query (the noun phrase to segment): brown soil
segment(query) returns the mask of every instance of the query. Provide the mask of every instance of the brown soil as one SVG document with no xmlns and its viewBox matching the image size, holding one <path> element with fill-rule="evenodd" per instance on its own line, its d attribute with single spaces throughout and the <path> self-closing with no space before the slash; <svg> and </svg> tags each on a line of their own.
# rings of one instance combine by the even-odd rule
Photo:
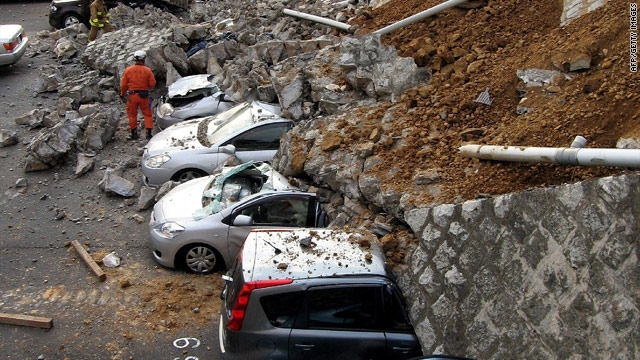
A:
<svg viewBox="0 0 640 360">
<path fill-rule="evenodd" d="M 535 187 L 569 183 L 623 172 L 620 168 L 564 166 L 545 164 L 503 163 L 472 160 L 459 156 L 457 148 L 466 142 L 481 144 L 568 147 L 576 135 L 583 135 L 588 141 L 587 147 L 614 147 L 620 137 L 640 137 L 640 109 L 637 105 L 640 98 L 640 75 L 629 72 L 629 28 L 626 3 L 614 1 L 572 22 L 564 28 L 560 28 L 561 0 L 526 1 L 489 1 L 488 5 L 472 10 L 455 8 L 382 37 L 386 45 L 394 45 L 401 56 L 413 56 L 418 64 L 429 67 L 434 74 L 429 86 L 405 92 L 399 104 L 381 104 L 375 109 L 362 110 L 351 115 L 359 121 L 348 136 L 358 142 L 368 141 L 369 133 L 362 131 L 367 125 L 375 126 L 388 111 L 394 114 L 392 134 L 397 139 L 377 143 L 375 153 L 385 161 L 373 170 L 381 175 L 394 173 L 384 184 L 416 193 L 416 201 L 422 203 L 435 202 L 442 203 L 474 198 L 480 194 L 501 194 Z M 526 100 L 522 101 L 515 88 L 522 87 L 515 71 L 533 68 L 549 69 L 583 52 L 592 57 L 590 70 L 571 73 L 575 78 L 540 88 L 527 88 Z M 395 0 L 371 12 L 373 19 L 362 15 L 354 22 L 361 27 L 360 33 L 367 33 L 437 4 L 441 0 L 411 1 Z M 421 186 L 414 186 L 412 180 L 416 171 L 436 169 L 441 179 L 439 193 L 430 194 Z M 472 101 L 488 87 L 493 103 L 489 107 Z M 527 115 L 518 115 L 515 110 L 520 105 L 532 109 Z M 470 134 L 462 136 L 463 131 L 477 129 Z M 400 137 L 405 145 L 393 144 Z"/>
</svg>

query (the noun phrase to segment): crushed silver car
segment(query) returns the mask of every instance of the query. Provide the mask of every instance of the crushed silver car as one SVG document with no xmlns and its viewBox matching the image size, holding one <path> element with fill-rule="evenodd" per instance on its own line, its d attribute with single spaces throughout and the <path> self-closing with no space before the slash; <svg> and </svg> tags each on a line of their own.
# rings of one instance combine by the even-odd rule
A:
<svg viewBox="0 0 640 360">
<path fill-rule="evenodd" d="M 23 55 L 27 47 L 29 38 L 25 36 L 24 30 L 21 25 L 13 24 L 9 25 L 0 25 L 0 42 L 2 45 L 0 48 L 0 66 L 15 64 Z"/>
<path fill-rule="evenodd" d="M 321 210 L 315 194 L 302 192 L 288 183 L 282 175 L 272 170 L 269 164 L 248 162 L 237 166 L 221 168 L 213 175 L 192 180 L 174 188 L 155 204 L 149 225 L 151 247 L 155 260 L 165 267 L 183 267 L 189 272 L 206 274 L 218 270 L 226 269 L 231 264 L 248 233 L 254 229 L 304 227 L 323 227 L 326 215 Z"/>
<path fill-rule="evenodd" d="M 225 95 L 212 80 L 215 75 L 202 74 L 198 75 L 187 76 L 179 79 L 169 86 L 167 94 L 159 99 L 156 109 L 156 113 L 157 123 L 160 129 L 164 129 L 174 124 L 188 119 L 213 115 L 232 107 L 236 104 L 225 96 Z"/>
<path fill-rule="evenodd" d="M 160 185 L 169 180 L 184 182 L 194 178 L 210 174 L 231 156 L 235 156 L 240 162 L 255 161 L 271 161 L 279 146 L 281 136 L 293 126 L 293 122 L 279 117 L 280 108 L 270 104 L 254 101 L 243 103 L 214 116 L 186 121 L 175 125 L 155 135 L 147 144 L 143 151 L 142 166 L 143 180 L 145 184 L 153 186 Z"/>
</svg>

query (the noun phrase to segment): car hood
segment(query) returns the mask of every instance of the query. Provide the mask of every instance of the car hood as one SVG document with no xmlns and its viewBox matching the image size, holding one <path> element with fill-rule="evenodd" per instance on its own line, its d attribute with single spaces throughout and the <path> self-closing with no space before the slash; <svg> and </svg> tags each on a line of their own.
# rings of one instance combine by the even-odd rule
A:
<svg viewBox="0 0 640 360">
<path fill-rule="evenodd" d="M 168 193 L 158 202 L 161 213 L 162 219 L 155 219 L 161 221 L 173 220 L 183 218 L 193 219 L 192 214 L 197 210 L 202 208 L 202 196 L 205 188 L 212 178 L 207 176 L 200 178 L 194 179 L 179 185 L 173 189 Z"/>
<path fill-rule="evenodd" d="M 168 87 L 168 91 L 167 95 L 170 99 L 176 96 L 183 96 L 191 91 L 204 88 L 210 88 L 217 87 L 217 85 L 211 81 L 214 75 L 206 74 L 202 74 L 198 75 L 194 75 L 181 78 L 177 80 Z"/>
<path fill-rule="evenodd" d="M 204 147 L 197 139 L 199 124 L 205 119 L 195 119 L 178 123 L 164 130 L 153 136 L 146 146 L 150 156 L 162 153 L 168 153 L 191 149 L 199 149 Z"/>
</svg>

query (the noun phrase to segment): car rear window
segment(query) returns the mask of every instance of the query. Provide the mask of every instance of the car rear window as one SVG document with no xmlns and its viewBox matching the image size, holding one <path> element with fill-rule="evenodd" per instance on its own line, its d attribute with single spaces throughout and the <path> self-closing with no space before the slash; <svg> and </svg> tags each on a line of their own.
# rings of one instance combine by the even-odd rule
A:
<svg viewBox="0 0 640 360">
<path fill-rule="evenodd" d="M 308 303 L 308 329 L 349 329 L 374 330 L 379 329 L 379 322 L 377 318 L 376 303 L 380 289 L 379 287 L 336 287 L 338 288 L 320 289 L 309 291 Z"/>
<path fill-rule="evenodd" d="M 291 328 L 294 323 L 304 296 L 304 291 L 299 291 L 297 292 L 292 292 L 266 296 L 263 296 L 260 300 L 263 309 L 269 321 L 273 326 L 281 328 Z"/>
<path fill-rule="evenodd" d="M 232 273 L 232 283 L 228 284 L 228 288 L 227 293 L 225 297 L 225 304 L 227 310 L 231 310 L 241 289 L 244 284 L 244 279 L 242 269 L 241 257 L 239 255 L 234 262 Z"/>
</svg>

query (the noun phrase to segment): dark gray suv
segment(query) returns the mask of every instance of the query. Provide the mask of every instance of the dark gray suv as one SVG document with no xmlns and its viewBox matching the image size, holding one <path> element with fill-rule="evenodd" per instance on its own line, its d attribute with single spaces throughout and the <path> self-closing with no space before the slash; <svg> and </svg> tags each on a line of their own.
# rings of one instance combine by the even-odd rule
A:
<svg viewBox="0 0 640 360">
<path fill-rule="evenodd" d="M 225 286 L 222 294 L 223 302 L 219 333 L 221 353 L 224 359 L 332 359 L 405 359 L 422 355 L 421 348 L 407 316 L 401 292 L 386 273 L 381 248 L 377 241 L 360 234 L 331 230 L 300 229 L 296 230 L 255 230 L 249 234 L 229 274 L 225 278 Z"/>
</svg>

